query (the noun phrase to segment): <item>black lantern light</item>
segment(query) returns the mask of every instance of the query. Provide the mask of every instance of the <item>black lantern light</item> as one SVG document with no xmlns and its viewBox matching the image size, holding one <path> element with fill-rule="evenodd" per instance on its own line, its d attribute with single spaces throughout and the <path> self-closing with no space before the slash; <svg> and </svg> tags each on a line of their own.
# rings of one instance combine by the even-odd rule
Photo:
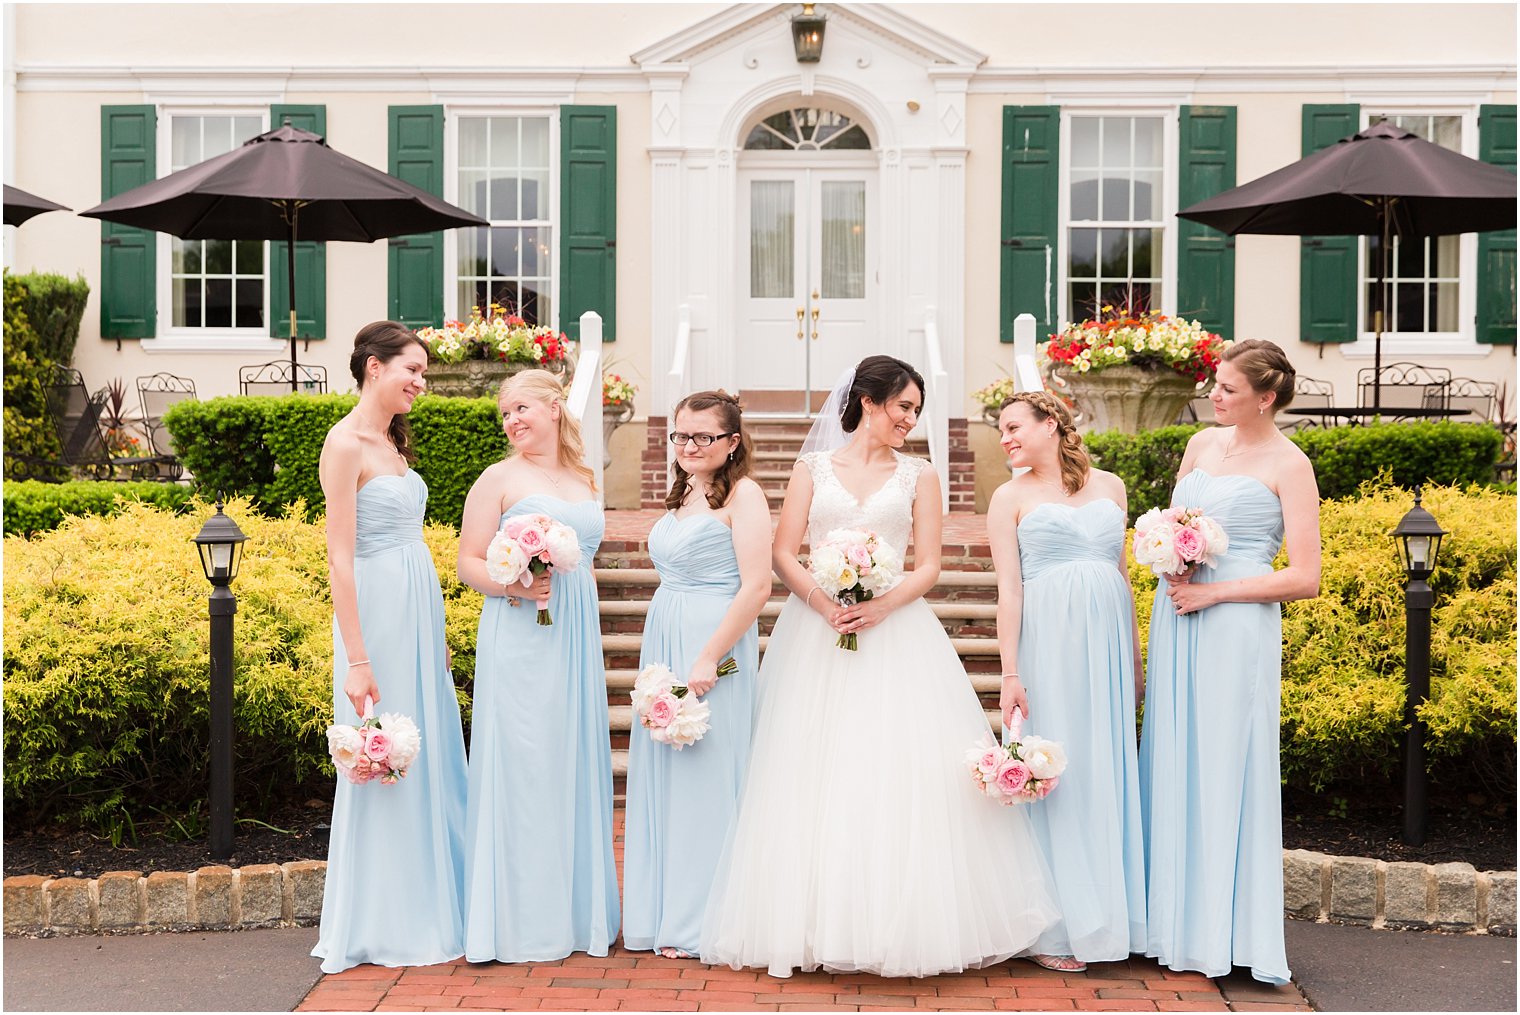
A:
<svg viewBox="0 0 1520 1015">
<path fill-rule="evenodd" d="M 233 618 L 236 611 L 236 600 L 229 587 L 237 575 L 246 536 L 231 518 L 225 515 L 220 500 L 216 512 L 205 524 L 195 539 L 205 575 L 213 587 L 209 602 L 210 630 L 210 855 L 223 861 L 231 856 L 233 840 Z"/>
<path fill-rule="evenodd" d="M 814 12 L 814 3 L 804 3 L 802 12 L 791 19 L 791 26 L 796 58 L 799 63 L 816 63 L 820 62 L 827 17 Z"/>
<path fill-rule="evenodd" d="M 1447 534 L 1432 515 L 1421 506 L 1421 495 L 1417 489 L 1414 507 L 1403 517 L 1393 532 L 1406 576 L 1406 683 L 1404 768 L 1405 772 L 1403 841 L 1408 845 L 1424 845 L 1427 828 L 1427 775 L 1425 757 L 1426 725 L 1417 712 L 1430 695 L 1430 670 L 1431 613 L 1434 605 L 1434 592 L 1427 580 L 1434 571 L 1442 537 Z"/>
</svg>

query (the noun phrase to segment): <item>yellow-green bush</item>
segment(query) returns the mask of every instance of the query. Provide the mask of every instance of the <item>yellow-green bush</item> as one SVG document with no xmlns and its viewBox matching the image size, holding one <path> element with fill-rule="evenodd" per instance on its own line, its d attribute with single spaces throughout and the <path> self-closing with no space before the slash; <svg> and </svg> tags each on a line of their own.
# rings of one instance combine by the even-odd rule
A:
<svg viewBox="0 0 1520 1015">
<path fill-rule="evenodd" d="M 151 809 L 182 810 L 205 798 L 208 733 L 208 586 L 191 541 L 210 510 L 200 503 L 181 516 L 134 502 L 116 516 L 75 517 L 35 539 L 5 538 L 4 605 L 4 786 L 7 817 L 29 822 L 53 816 L 105 819 L 122 808 L 139 818 Z M 248 535 L 245 559 L 237 582 L 235 697 L 238 798 L 244 807 L 329 771 L 323 734 L 331 716 L 331 617 L 323 528 L 300 520 L 304 505 L 294 505 L 288 517 L 266 518 L 238 500 L 227 508 Z M 470 675 L 480 596 L 453 579 L 457 536 L 447 527 L 429 526 L 425 535 L 445 585 L 447 621 L 457 674 Z"/>
<path fill-rule="evenodd" d="M 1390 534 L 1413 501 L 1407 491 L 1368 484 L 1358 497 L 1324 503 L 1321 508 L 1322 578 L 1319 598 L 1287 604 L 1283 611 L 1282 768 L 1286 783 L 1317 792 L 1329 786 L 1373 786 L 1397 772 L 1404 731 L 1404 576 Z M 1513 494 L 1447 487 L 1426 489 L 1423 503 L 1448 531 L 1432 583 L 1438 597 L 1432 619 L 1432 694 L 1421 713 L 1428 726 L 1429 769 L 1432 777 L 1458 790 L 1475 780 L 1502 797 L 1514 792 L 1516 729 L 1516 500 Z M 1144 642 L 1157 580 L 1130 560 Z"/>
</svg>

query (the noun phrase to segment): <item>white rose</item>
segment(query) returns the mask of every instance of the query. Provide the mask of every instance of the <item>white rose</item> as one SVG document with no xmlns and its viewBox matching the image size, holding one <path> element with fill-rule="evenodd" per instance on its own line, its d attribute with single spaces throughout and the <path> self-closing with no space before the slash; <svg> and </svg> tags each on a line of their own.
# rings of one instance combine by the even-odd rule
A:
<svg viewBox="0 0 1520 1015">
<path fill-rule="evenodd" d="M 1179 572 L 1182 568 L 1182 562 L 1175 548 L 1171 527 L 1163 522 L 1144 532 L 1140 531 L 1137 524 L 1134 546 L 1134 555 L 1137 562 L 1152 569 L 1157 575 Z"/>
<path fill-rule="evenodd" d="M 837 580 L 841 572 L 848 567 L 842 552 L 836 548 L 826 545 L 813 552 L 810 559 L 810 570 L 814 579 L 818 581 L 824 592 L 832 596 L 849 587 L 837 585 Z"/>
<path fill-rule="evenodd" d="M 566 571 L 578 568 L 581 558 L 581 549 L 576 532 L 570 527 L 557 524 L 549 528 L 545 536 L 545 543 L 550 559 L 555 567 Z"/>
<path fill-rule="evenodd" d="M 675 682 L 675 675 L 666 665 L 655 663 L 643 668 L 636 676 L 633 690 L 631 694 L 633 709 L 640 715 L 644 714 L 655 697 L 670 690 Z"/>
<path fill-rule="evenodd" d="M 353 726 L 335 724 L 328 727 L 327 734 L 330 755 L 337 766 L 343 769 L 352 769 L 357 762 L 363 748 L 363 738 Z"/>
<path fill-rule="evenodd" d="M 860 576 L 856 569 L 847 563 L 843 563 L 834 574 L 831 580 L 839 591 L 851 589 L 860 582 Z"/>
<path fill-rule="evenodd" d="M 689 694 L 681 700 L 681 707 L 672 723 L 666 728 L 667 742 L 677 749 L 695 743 L 702 738 L 709 729 L 710 707 L 702 700 Z"/>
<path fill-rule="evenodd" d="M 515 539 L 506 536 L 504 532 L 498 532 L 487 548 L 485 561 L 488 577 L 503 585 L 510 585 L 519 580 L 528 568 L 529 558 Z"/>
<path fill-rule="evenodd" d="M 1229 541 L 1227 533 L 1215 520 L 1203 515 L 1196 520 L 1195 525 L 1205 541 L 1205 555 L 1204 563 L 1208 566 L 1213 567 L 1217 565 L 1217 558 L 1226 554 L 1229 547 Z"/>
<path fill-rule="evenodd" d="M 391 737 L 391 748 L 388 763 L 392 769 L 404 770 L 414 761 L 420 751 L 420 734 L 414 722 L 404 714 L 384 713 L 379 718 L 380 728 Z"/>
<path fill-rule="evenodd" d="M 1036 736 L 1025 736 L 1021 742 L 1019 752 L 1021 758 L 1029 768 L 1031 774 L 1038 779 L 1047 779 L 1060 776 L 1067 768 L 1067 759 L 1063 747 L 1058 743 Z"/>
</svg>

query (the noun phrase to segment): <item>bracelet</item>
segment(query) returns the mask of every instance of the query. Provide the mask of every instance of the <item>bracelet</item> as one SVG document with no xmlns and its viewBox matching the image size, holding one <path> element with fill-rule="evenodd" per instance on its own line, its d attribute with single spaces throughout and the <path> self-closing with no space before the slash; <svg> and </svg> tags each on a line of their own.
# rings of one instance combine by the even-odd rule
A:
<svg viewBox="0 0 1520 1015">
<path fill-rule="evenodd" d="M 370 660 L 368 658 L 355 661 L 351 661 L 348 665 L 350 669 L 369 664 Z"/>
<path fill-rule="evenodd" d="M 1005 672 L 1000 675 L 1002 679 L 1006 679 L 1011 677 L 1016 679 L 1020 679 L 1020 675 L 1016 672 Z"/>
<path fill-rule="evenodd" d="M 805 598 L 805 607 L 810 607 L 811 596 L 821 590 L 821 586 L 815 586 L 812 590 L 811 589 Z"/>
</svg>

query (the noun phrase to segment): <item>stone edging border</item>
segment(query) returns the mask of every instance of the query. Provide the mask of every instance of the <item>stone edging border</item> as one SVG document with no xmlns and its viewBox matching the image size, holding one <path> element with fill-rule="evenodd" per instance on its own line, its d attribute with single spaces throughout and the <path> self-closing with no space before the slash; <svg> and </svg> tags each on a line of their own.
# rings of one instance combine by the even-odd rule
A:
<svg viewBox="0 0 1520 1015">
<path fill-rule="evenodd" d="M 326 868 L 325 861 L 299 861 L 241 867 L 207 866 L 193 872 L 109 872 L 92 879 L 21 875 L 3 879 L 4 934 L 9 937 L 198 930 L 231 930 L 262 927 L 312 925 L 320 919 Z M 1419 929 L 1515 937 L 1516 930 L 1516 872 L 1479 872 L 1469 863 L 1426 864 L 1334 856 L 1306 850 L 1284 850 L 1284 915 L 1290 918 L 1394 929 Z"/>
</svg>

